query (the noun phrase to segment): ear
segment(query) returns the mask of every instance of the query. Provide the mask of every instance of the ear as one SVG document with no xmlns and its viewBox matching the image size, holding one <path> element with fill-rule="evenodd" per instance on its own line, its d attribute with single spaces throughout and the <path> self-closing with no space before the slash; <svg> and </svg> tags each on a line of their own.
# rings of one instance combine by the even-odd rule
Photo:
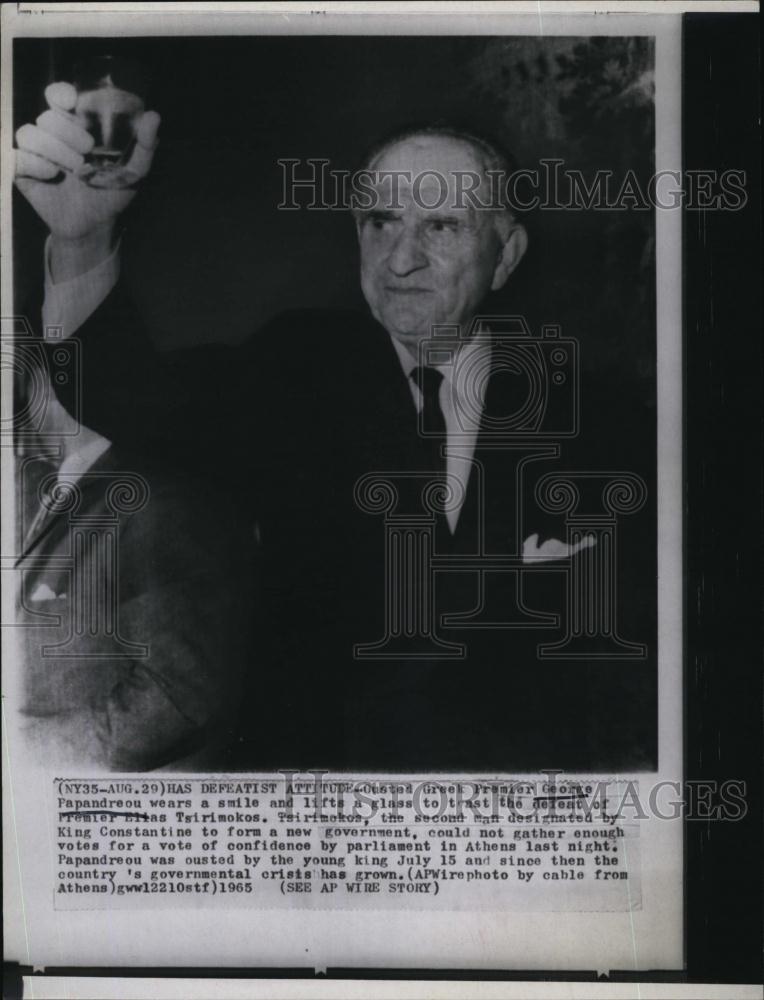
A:
<svg viewBox="0 0 764 1000">
<path fill-rule="evenodd" d="M 504 285 L 507 279 L 520 262 L 526 251 L 528 244 L 528 237 L 525 229 L 522 225 L 514 224 L 504 239 L 491 284 L 491 290 L 498 290 Z"/>
</svg>

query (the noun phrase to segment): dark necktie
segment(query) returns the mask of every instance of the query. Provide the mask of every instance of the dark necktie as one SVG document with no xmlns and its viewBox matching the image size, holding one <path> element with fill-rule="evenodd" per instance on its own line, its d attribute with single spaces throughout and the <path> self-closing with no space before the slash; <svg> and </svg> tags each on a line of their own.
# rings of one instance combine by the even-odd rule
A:
<svg viewBox="0 0 764 1000">
<path fill-rule="evenodd" d="M 437 442 L 438 447 L 446 440 L 446 426 L 439 398 L 440 387 L 443 379 L 443 374 L 435 368 L 427 366 L 418 366 L 412 370 L 410 377 L 423 395 L 422 422 L 421 426 L 429 441 Z"/>
<path fill-rule="evenodd" d="M 418 366 L 412 370 L 410 377 L 421 393 L 423 398 L 420 427 L 420 450 L 423 462 L 423 471 L 432 472 L 432 479 L 445 483 L 446 475 L 446 459 L 443 453 L 443 447 L 447 441 L 446 425 L 439 398 L 440 389 L 443 378 L 443 374 L 435 368 L 427 366 Z M 448 533 L 445 516 L 441 514 L 437 518 L 439 535 L 444 529 Z"/>
</svg>

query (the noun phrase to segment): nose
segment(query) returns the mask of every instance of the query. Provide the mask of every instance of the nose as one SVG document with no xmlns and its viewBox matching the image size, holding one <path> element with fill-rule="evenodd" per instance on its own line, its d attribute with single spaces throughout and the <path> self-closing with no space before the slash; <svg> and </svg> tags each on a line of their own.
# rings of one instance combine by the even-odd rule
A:
<svg viewBox="0 0 764 1000">
<path fill-rule="evenodd" d="M 403 277 L 428 265 L 428 259 L 421 244 L 419 234 L 412 228 L 404 227 L 391 250 L 388 260 L 388 265 L 391 271 L 398 277 Z"/>
</svg>

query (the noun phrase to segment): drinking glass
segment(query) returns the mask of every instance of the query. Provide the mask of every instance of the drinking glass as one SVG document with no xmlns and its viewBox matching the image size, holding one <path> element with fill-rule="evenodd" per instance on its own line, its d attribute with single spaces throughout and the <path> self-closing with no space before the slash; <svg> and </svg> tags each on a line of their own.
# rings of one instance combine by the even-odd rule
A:
<svg viewBox="0 0 764 1000">
<path fill-rule="evenodd" d="M 136 140 L 136 124 L 144 110 L 145 86 L 142 70 L 134 63 L 105 54 L 81 64 L 76 68 L 74 84 L 78 94 L 74 112 L 75 116 L 93 137 L 94 145 L 78 173 L 83 181 L 95 188 L 126 188 L 136 183 L 139 177 L 128 165 Z"/>
</svg>

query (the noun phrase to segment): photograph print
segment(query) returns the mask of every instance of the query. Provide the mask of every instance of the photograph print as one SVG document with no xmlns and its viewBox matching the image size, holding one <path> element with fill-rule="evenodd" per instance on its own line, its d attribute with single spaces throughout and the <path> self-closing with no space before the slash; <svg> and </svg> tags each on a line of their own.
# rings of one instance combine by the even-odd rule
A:
<svg viewBox="0 0 764 1000">
<path fill-rule="evenodd" d="M 39 760 L 99 770 L 263 771 L 282 768 L 391 773 L 651 772 L 658 769 L 656 300 L 654 40 L 651 36 L 211 36 L 16 38 L 14 42 L 14 419 L 20 724 Z"/>
</svg>

